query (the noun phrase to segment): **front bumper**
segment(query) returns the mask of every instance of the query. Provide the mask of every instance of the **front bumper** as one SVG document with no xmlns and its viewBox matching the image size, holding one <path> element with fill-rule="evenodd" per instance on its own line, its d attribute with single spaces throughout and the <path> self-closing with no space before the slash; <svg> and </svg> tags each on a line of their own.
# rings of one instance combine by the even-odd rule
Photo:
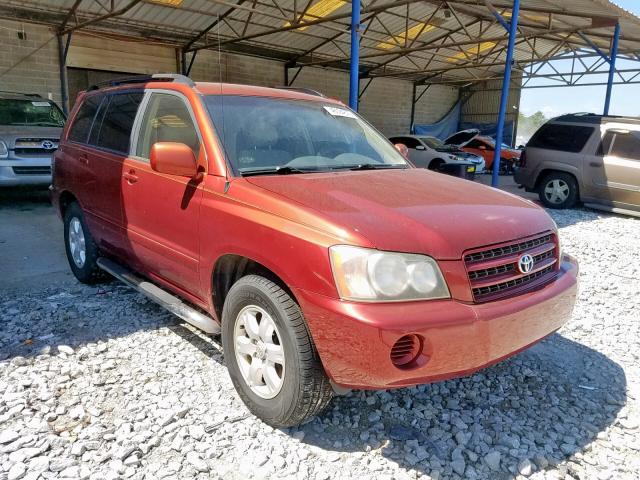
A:
<svg viewBox="0 0 640 480">
<path fill-rule="evenodd" d="M 45 157 L 43 158 L 36 158 L 4 159 L 0 160 L 0 186 L 42 185 L 50 185 L 52 180 L 51 167 L 51 157 Z"/>
<path fill-rule="evenodd" d="M 452 300 L 372 304 L 348 302 L 299 290 L 294 291 L 306 318 L 326 372 L 335 383 L 345 388 L 381 389 L 414 385 L 463 376 L 495 363 L 528 347 L 560 328 L 570 317 L 576 299 L 578 266 L 573 258 L 564 256 L 557 280 L 538 290 L 503 300 L 481 304 L 470 304 Z M 402 369 L 394 366 L 390 358 L 391 348 L 398 339 L 407 334 L 417 334 L 423 341 L 423 357 L 412 368 Z"/>
</svg>

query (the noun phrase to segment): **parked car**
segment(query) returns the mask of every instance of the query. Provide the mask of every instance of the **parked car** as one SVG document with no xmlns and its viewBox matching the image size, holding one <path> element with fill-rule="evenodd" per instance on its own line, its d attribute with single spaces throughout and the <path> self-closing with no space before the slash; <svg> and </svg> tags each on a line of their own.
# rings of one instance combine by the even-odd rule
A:
<svg viewBox="0 0 640 480">
<path fill-rule="evenodd" d="M 558 329 L 569 318 L 576 296 L 577 262 L 560 251 L 556 226 L 544 210 L 529 201 L 481 185 L 410 166 L 390 142 L 340 101 L 297 91 L 225 84 L 195 83 L 184 76 L 166 74 L 96 88 L 80 94 L 56 152 L 52 200 L 64 223 L 64 240 L 70 267 L 78 280 L 91 283 L 104 269 L 207 333 L 221 333 L 226 362 L 236 390 L 251 411 L 272 426 L 297 425 L 324 409 L 334 393 L 353 388 L 382 389 L 407 386 L 465 375 L 519 352 Z"/>
<path fill-rule="evenodd" d="M 579 201 L 592 208 L 635 215 L 640 215 L 640 118 L 605 116 L 590 114 L 572 114 L 560 116 L 549 121 L 536 132 L 528 143 L 515 175 L 516 182 L 528 191 L 537 191 L 543 205 L 552 208 L 571 208 Z"/>
<path fill-rule="evenodd" d="M 495 140 L 489 137 L 480 135 L 478 129 L 469 129 L 460 131 L 445 139 L 444 144 L 451 145 L 457 146 L 460 150 L 484 157 L 486 169 L 491 170 L 493 166 L 495 150 Z M 521 155 L 520 151 L 512 148 L 503 143 L 501 149 L 500 174 L 512 174 L 515 166 Z"/>
<path fill-rule="evenodd" d="M 446 163 L 452 163 L 469 162 L 474 164 L 476 173 L 482 173 L 485 168 L 485 161 L 481 156 L 462 151 L 456 147 L 444 144 L 441 140 L 431 136 L 412 135 L 390 136 L 390 141 L 395 144 L 403 144 L 408 148 L 409 154 L 408 160 L 415 166 L 419 168 L 426 168 L 437 171 Z"/>
<path fill-rule="evenodd" d="M 49 185 L 51 181 L 51 162 L 52 154 L 58 146 L 61 131 L 65 121 L 65 116 L 55 103 L 36 94 L 23 94 L 8 92 L 0 92 L 0 186 L 33 185 Z"/>
</svg>

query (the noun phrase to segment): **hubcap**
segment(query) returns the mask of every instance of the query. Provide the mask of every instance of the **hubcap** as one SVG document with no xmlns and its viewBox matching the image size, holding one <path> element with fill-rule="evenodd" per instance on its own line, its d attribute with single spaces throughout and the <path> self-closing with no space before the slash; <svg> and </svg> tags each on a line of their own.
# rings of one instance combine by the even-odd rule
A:
<svg viewBox="0 0 640 480">
<path fill-rule="evenodd" d="M 70 222 L 68 235 L 70 252 L 73 260 L 75 264 L 78 268 L 82 268 L 84 266 L 86 259 L 86 251 L 85 238 L 81 222 L 77 217 L 73 217 Z"/>
<path fill-rule="evenodd" d="M 554 204 L 559 204 L 564 202 L 569 196 L 570 189 L 568 184 L 564 181 L 560 179 L 554 179 L 546 184 L 544 191 L 545 197 L 548 201 Z"/>
<path fill-rule="evenodd" d="M 280 391 L 284 382 L 285 368 L 285 358 L 280 335 L 277 327 L 271 316 L 263 309 L 253 304 L 242 309 L 235 320 L 234 335 L 235 358 L 243 378 L 245 382 L 255 394 L 265 399 L 274 398 Z"/>
</svg>

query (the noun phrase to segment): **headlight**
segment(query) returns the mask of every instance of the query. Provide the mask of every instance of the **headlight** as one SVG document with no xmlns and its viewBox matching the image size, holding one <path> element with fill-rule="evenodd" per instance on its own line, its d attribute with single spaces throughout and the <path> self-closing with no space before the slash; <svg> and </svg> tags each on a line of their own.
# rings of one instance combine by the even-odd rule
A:
<svg viewBox="0 0 640 480">
<path fill-rule="evenodd" d="M 0 140 L 0 158 L 8 158 L 8 150 L 7 146 L 5 142 Z"/>
<path fill-rule="evenodd" d="M 341 299 L 361 301 L 401 301 L 446 298 L 450 297 L 448 288 L 436 261 L 430 257 L 423 255 L 388 252 L 346 245 L 337 245 L 329 248 L 332 268 L 337 288 Z"/>
</svg>

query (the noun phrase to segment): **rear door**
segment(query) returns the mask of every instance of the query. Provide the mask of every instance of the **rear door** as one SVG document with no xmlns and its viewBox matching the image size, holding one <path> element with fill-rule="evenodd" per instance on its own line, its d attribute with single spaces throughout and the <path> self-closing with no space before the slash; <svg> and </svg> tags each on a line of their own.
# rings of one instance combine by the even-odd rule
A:
<svg viewBox="0 0 640 480">
<path fill-rule="evenodd" d="M 203 186 L 189 178 L 158 173 L 150 167 L 149 156 L 152 145 L 157 142 L 175 142 L 187 144 L 198 157 L 202 140 L 195 118 L 186 98 L 177 92 L 169 91 L 148 91 L 141 114 L 136 124 L 136 133 L 131 155 L 123 165 L 121 183 L 123 199 L 123 213 L 128 247 L 133 258 L 145 272 L 196 296 L 200 293 L 199 270 L 199 241 L 198 230 L 199 212 Z"/>
<path fill-rule="evenodd" d="M 592 161 L 593 177 L 601 192 L 600 197 L 617 203 L 640 206 L 640 129 L 625 128 L 609 128 L 604 134 L 599 153 L 601 157 L 599 162 L 596 158 Z"/>
<path fill-rule="evenodd" d="M 134 120 L 143 96 L 142 90 L 122 91 L 108 95 L 105 99 L 92 127 L 88 142 L 91 150 L 87 153 L 87 160 L 95 181 L 91 196 L 93 200 L 94 213 L 99 219 L 102 229 L 102 242 L 104 247 L 118 254 L 122 254 L 124 250 L 124 245 L 121 180 L 122 165 L 129 152 L 131 134 Z"/>
</svg>

